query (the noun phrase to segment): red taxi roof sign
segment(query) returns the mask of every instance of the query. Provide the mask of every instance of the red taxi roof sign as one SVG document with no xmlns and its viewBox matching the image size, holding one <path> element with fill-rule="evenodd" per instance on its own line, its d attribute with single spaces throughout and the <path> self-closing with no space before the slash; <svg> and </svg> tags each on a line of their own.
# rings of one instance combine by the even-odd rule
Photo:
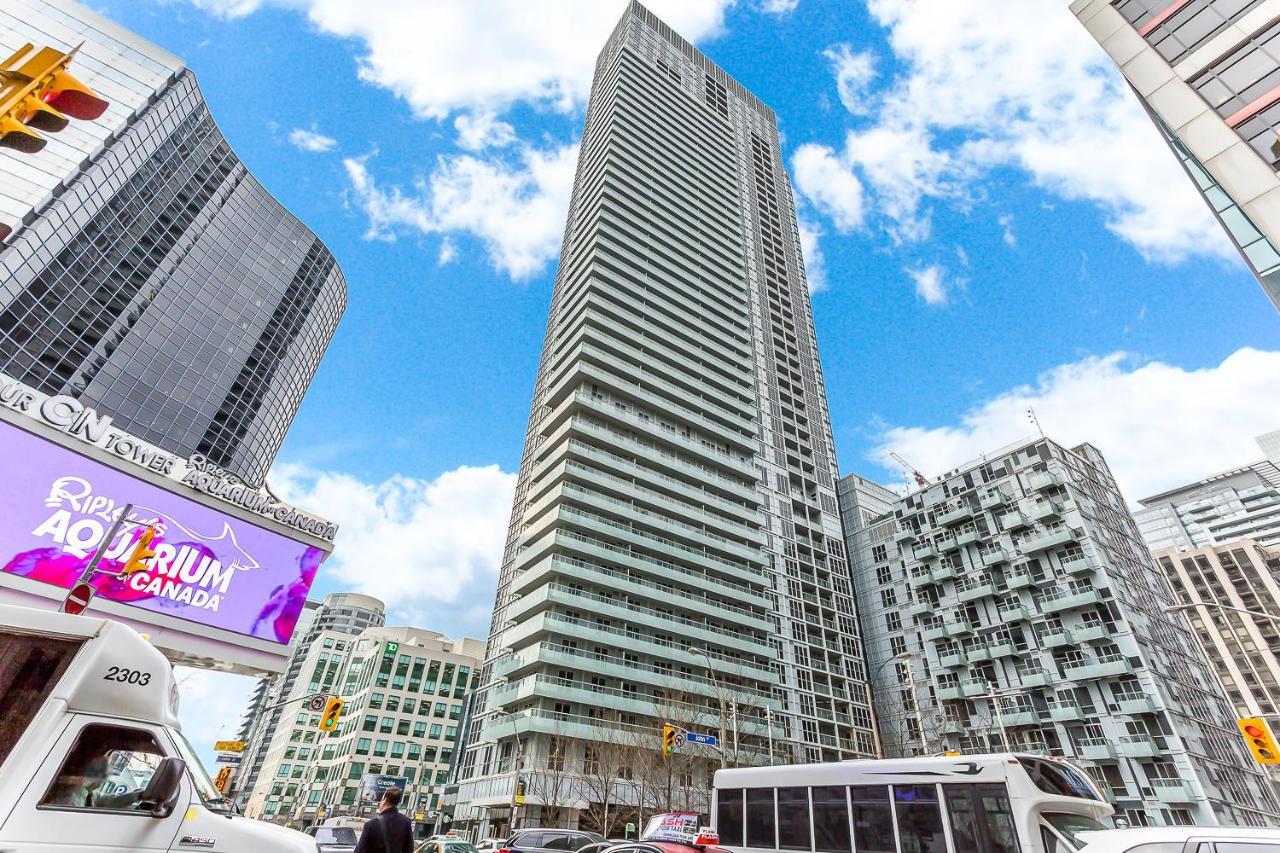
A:
<svg viewBox="0 0 1280 853">
<path fill-rule="evenodd" d="M 693 812 L 673 812 L 654 816 L 647 824 L 640 840 L 651 842 L 670 842 L 701 847 L 719 844 L 719 834 L 712 828 L 699 826 L 700 814 Z"/>
</svg>

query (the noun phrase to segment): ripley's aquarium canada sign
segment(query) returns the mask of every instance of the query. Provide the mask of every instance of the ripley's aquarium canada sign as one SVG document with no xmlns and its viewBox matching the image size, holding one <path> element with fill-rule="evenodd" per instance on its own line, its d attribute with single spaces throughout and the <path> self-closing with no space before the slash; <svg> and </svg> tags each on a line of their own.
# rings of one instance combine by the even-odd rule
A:
<svg viewBox="0 0 1280 853">
<path fill-rule="evenodd" d="M 135 506 L 107 550 L 91 582 L 100 598 L 275 643 L 288 644 L 325 552 L 200 504 L 81 455 L 0 420 L 0 571 L 65 589 L 73 587 L 126 504 Z M 156 552 L 147 569 L 122 580 L 115 577 L 147 525 L 154 525 L 158 533 L 151 546 Z"/>
</svg>

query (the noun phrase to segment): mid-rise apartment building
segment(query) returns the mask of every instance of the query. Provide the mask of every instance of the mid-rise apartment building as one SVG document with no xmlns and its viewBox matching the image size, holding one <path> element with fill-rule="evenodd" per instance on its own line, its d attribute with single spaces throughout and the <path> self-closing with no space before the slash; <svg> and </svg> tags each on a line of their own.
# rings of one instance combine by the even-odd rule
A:
<svg viewBox="0 0 1280 853">
<path fill-rule="evenodd" d="M 889 755 L 1001 749 L 1040 751 L 1070 759 L 1085 768 L 1112 798 L 1119 814 L 1135 825 L 1210 823 L 1257 825 L 1280 822 L 1280 803 L 1239 742 L 1232 711 L 1207 659 L 1180 614 L 1167 612 L 1177 601 L 1146 548 L 1102 455 L 1089 444 L 1069 449 L 1042 437 L 996 451 L 896 500 L 891 511 L 869 522 L 854 512 L 845 515 L 883 749 Z M 854 482 L 843 494 L 848 507 L 887 497 Z"/>
<path fill-rule="evenodd" d="M 420 835 L 433 824 L 457 744 L 466 699 L 477 678 L 484 645 L 479 639 L 449 640 L 439 633 L 408 627 L 368 628 L 355 637 L 320 637 L 304 663 L 303 672 L 311 674 L 307 691 L 329 692 L 344 698 L 342 722 L 332 734 L 318 731 L 319 714 L 294 706 L 284 716 L 290 722 L 288 738 L 277 736 L 251 798 L 252 816 L 300 827 L 337 815 L 373 815 L 382 789 L 399 786 L 404 792 L 405 813 L 417 822 Z"/>
<path fill-rule="evenodd" d="M 1186 612 L 1238 715 L 1280 718 L 1280 547 L 1267 547 L 1250 539 L 1196 548 L 1172 548 L 1154 552 L 1155 559 L 1168 579 L 1180 604 L 1189 605 Z"/>
<path fill-rule="evenodd" d="M 1073 0 L 1069 8 L 1112 58 L 1260 282 L 1273 304 L 1280 310 L 1280 177 L 1280 148 L 1275 145 L 1280 124 L 1280 0 Z"/>
<path fill-rule="evenodd" d="M 213 119 L 192 73 L 170 56 L 71 0 L 0 0 L 0 37 L 5 44 L 39 42 L 67 51 L 86 41 L 75 69 L 106 97 L 123 99 L 94 124 L 74 123 L 43 150 L 29 155 L 0 154 L 0 202 L 23 214 L 0 247 L 0 371 L 47 394 L 67 394 L 113 418 L 114 426 L 182 458 L 198 454 L 255 487 L 262 484 L 346 307 L 346 284 L 335 259 L 322 241 L 267 192 L 234 153 Z"/>
<path fill-rule="evenodd" d="M 242 810 L 248 810 L 250 797 L 266 765 L 271 761 L 273 769 L 278 763 L 289 743 L 306 734 L 290 721 L 297 718 L 297 701 L 320 690 L 312 683 L 315 679 L 302 675 L 314 673 L 320 653 L 330 656 L 344 652 L 351 638 L 372 627 L 381 627 L 384 623 L 384 605 L 377 598 L 357 593 L 331 593 L 317 606 L 308 601 L 305 627 L 301 620 L 296 627 L 287 668 L 276 676 L 260 680 L 245 711 L 238 738 L 247 744 L 231 790 Z M 260 799 L 255 805 L 255 814 L 262 812 L 265 801 Z M 332 679 L 325 686 L 332 688 Z"/>
<path fill-rule="evenodd" d="M 1168 549 L 1191 549 L 1249 539 L 1265 545 L 1280 546 L 1280 461 L 1265 459 L 1244 466 L 1215 474 L 1199 481 L 1174 488 L 1141 500 L 1142 509 L 1135 513 L 1140 532 L 1150 549 L 1157 551 Z M 1273 434 L 1258 437 L 1257 441 L 1265 454 Z"/>
<path fill-rule="evenodd" d="M 772 110 L 640 4 L 631 2 L 598 59 L 491 627 L 485 681 L 477 701 L 459 779 L 458 820 L 480 819 L 497 835 L 509 824 L 515 765 L 528 767 L 530 806 L 521 819 L 614 828 L 612 821 L 639 798 L 636 762 L 658 753 L 664 719 L 710 734 L 722 731 L 735 763 L 835 760 L 874 753 L 860 640 L 836 503 L 834 450 L 794 207 Z M 596 810 L 602 744 L 622 746 L 632 751 L 618 783 L 622 807 Z M 717 755 L 688 747 L 702 758 L 681 787 L 706 792 Z"/>
</svg>

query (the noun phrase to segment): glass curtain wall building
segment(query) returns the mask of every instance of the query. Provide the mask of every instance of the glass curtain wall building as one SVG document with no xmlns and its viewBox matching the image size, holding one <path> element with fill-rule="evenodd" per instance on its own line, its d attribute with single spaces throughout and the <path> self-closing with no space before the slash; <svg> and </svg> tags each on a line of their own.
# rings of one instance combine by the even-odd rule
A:
<svg viewBox="0 0 1280 853">
<path fill-rule="evenodd" d="M 1275 0 L 1074 0 L 1070 8 L 1119 68 L 1256 276 L 1275 307 L 1280 310 L 1280 150 L 1275 144 L 1280 125 L 1280 3 Z"/>
<path fill-rule="evenodd" d="M 1165 612 L 1176 603 L 1168 583 L 1147 550 L 1104 459 L 1090 444 L 1069 449 L 1043 437 L 996 451 L 896 500 L 891 511 L 869 522 L 859 514 L 846 515 L 880 732 L 886 755 L 1014 750 L 1062 756 L 1084 767 L 1131 824 L 1280 824 L 1280 802 L 1241 744 L 1230 706 L 1213 669 L 1182 616 Z M 846 506 L 872 508 L 885 495 L 856 482 L 843 489 Z"/>
<path fill-rule="evenodd" d="M 524 810 L 524 823 L 554 820 L 611 830 L 646 785 L 645 768 L 659 752 L 662 720 L 719 735 L 732 763 L 831 760 L 871 755 L 874 747 L 859 634 L 838 516 L 831 432 L 790 185 L 781 160 L 773 111 L 643 7 L 632 3 L 598 59 L 497 596 L 482 686 L 459 774 L 458 819 L 488 821 L 491 834 L 508 825 L 515 767 L 527 767 L 529 799 L 552 807 Z M 679 752 L 682 790 L 705 795 L 716 752 L 690 745 Z M 604 826 L 598 778 L 616 764 L 623 801 Z"/>
<path fill-rule="evenodd" d="M 0 372 L 50 394 L 68 394 L 112 417 L 117 427 L 179 456 L 201 455 L 255 487 L 262 483 L 346 306 L 345 279 L 328 249 L 249 174 L 218 129 L 189 70 L 176 70 L 86 159 L 79 159 L 48 197 L 31 209 L 0 251 Z M 61 164 L 51 146 L 28 159 L 49 172 Z M 92 37 L 97 29 L 51 28 L 65 38 Z M 81 7 L 59 2 L 66 21 Z M 34 196 L 42 185 L 35 181 L 26 196 Z M 36 0 L 0 0 L 7 5 Z"/>
</svg>

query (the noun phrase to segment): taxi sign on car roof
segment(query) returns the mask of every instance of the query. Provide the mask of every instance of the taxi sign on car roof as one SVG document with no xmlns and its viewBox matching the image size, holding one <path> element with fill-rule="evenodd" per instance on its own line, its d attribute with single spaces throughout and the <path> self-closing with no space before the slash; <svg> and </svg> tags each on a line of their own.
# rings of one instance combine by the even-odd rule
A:
<svg viewBox="0 0 1280 853">
<path fill-rule="evenodd" d="M 694 846 L 705 846 L 719 844 L 719 837 L 715 830 L 708 827 L 700 827 L 700 814 L 692 812 L 673 812 L 654 816 L 650 820 L 641 836 L 642 840 L 650 842 L 671 842 Z"/>
</svg>

